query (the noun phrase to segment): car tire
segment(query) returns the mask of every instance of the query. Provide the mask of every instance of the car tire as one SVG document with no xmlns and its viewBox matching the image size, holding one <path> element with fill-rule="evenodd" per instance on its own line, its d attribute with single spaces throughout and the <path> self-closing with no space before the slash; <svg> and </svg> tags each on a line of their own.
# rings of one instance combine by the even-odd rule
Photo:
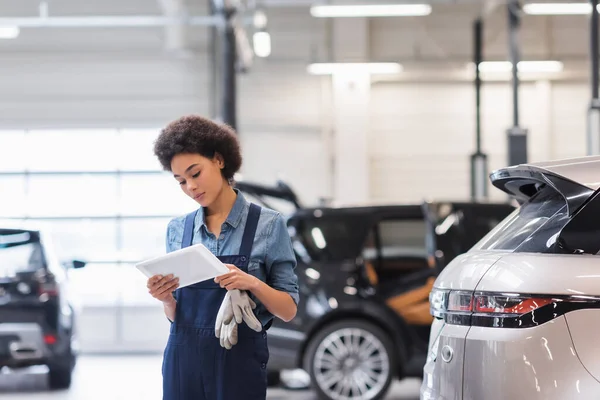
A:
<svg viewBox="0 0 600 400">
<path fill-rule="evenodd" d="M 396 367 L 397 357 L 393 343 L 388 334 L 377 326 L 367 321 L 358 319 L 349 319 L 335 322 L 327 325 L 315 334 L 308 344 L 304 359 L 304 369 L 310 374 L 311 384 L 320 399 L 329 400 L 343 399 L 348 400 L 378 400 L 385 396 L 393 379 L 396 375 Z"/>
<path fill-rule="evenodd" d="M 72 369 L 70 365 L 67 366 L 63 365 L 50 365 L 49 368 L 49 385 L 50 389 L 67 389 L 71 386 L 72 376 Z"/>
<path fill-rule="evenodd" d="M 73 371 L 75 367 L 76 358 L 71 347 L 70 346 L 65 354 L 60 356 L 48 365 L 49 370 L 48 377 L 49 385 L 50 389 L 68 389 L 71 385 Z"/>
</svg>

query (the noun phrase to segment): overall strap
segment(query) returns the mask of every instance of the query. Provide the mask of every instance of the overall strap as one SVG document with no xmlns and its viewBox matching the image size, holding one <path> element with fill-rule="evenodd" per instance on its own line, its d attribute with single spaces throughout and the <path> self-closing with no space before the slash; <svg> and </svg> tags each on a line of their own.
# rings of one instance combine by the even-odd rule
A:
<svg viewBox="0 0 600 400">
<path fill-rule="evenodd" d="M 193 233 L 194 223 L 197 212 L 197 210 L 186 215 L 184 230 L 182 241 L 182 248 L 188 247 L 192 245 Z"/>
<path fill-rule="evenodd" d="M 244 231 L 241 245 L 239 253 L 241 255 L 249 258 L 250 257 L 256 231 L 260 215 L 261 209 L 257 204 L 251 203 Z"/>
</svg>

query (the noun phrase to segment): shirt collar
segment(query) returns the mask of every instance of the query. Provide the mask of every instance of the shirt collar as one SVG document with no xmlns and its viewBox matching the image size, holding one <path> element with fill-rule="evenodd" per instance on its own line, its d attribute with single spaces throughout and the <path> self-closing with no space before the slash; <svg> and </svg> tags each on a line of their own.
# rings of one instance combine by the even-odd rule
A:
<svg viewBox="0 0 600 400">
<path fill-rule="evenodd" d="M 238 226 L 242 218 L 244 211 L 248 205 L 248 203 L 242 193 L 238 189 L 234 189 L 237 195 L 236 200 L 226 220 L 226 222 L 234 228 Z"/>
<path fill-rule="evenodd" d="M 234 228 L 238 226 L 242 218 L 244 211 L 248 204 L 248 203 L 244 196 L 238 189 L 234 189 L 237 195 L 233 206 L 225 222 Z M 196 216 L 194 225 L 195 227 L 194 231 L 198 232 L 203 225 L 208 233 L 208 228 L 206 225 L 204 209 L 203 207 L 199 208 Z"/>
</svg>

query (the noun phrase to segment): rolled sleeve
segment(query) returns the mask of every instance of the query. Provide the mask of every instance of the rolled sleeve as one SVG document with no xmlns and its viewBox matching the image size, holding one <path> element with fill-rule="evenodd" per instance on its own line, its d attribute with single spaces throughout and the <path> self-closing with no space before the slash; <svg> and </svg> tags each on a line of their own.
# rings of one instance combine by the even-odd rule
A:
<svg viewBox="0 0 600 400">
<path fill-rule="evenodd" d="M 173 236 L 173 228 L 176 222 L 175 218 L 168 223 L 165 236 L 165 247 L 166 253 L 169 253 L 175 250 L 172 247 L 173 239 L 172 234 Z M 178 298 L 179 290 L 175 290 L 174 292 L 173 290 L 173 296 L 177 302 Z"/>
<path fill-rule="evenodd" d="M 171 229 L 173 222 L 173 220 L 171 220 L 168 224 L 166 229 L 165 240 L 165 247 L 166 253 L 170 253 L 172 251 L 171 248 L 172 239 L 171 238 Z"/>
<path fill-rule="evenodd" d="M 297 263 L 293 249 L 291 239 L 288 232 L 286 224 L 283 218 L 280 214 L 276 214 L 271 224 L 271 229 L 268 230 L 266 258 L 267 284 L 277 290 L 285 292 L 289 294 L 297 306 L 299 303 L 299 296 L 298 279 L 295 271 Z"/>
</svg>

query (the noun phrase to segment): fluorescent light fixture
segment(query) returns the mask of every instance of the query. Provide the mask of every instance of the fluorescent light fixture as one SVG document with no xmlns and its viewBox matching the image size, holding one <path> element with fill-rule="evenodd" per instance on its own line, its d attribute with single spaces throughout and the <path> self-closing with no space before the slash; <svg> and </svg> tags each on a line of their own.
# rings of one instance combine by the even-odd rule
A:
<svg viewBox="0 0 600 400">
<path fill-rule="evenodd" d="M 518 64 L 518 68 L 519 72 L 530 72 L 544 73 L 561 72 L 563 69 L 563 62 L 549 60 L 547 61 L 520 61 Z M 509 61 L 485 61 L 479 64 L 479 72 L 486 72 L 496 73 L 500 72 L 510 72 L 512 69 L 512 63 Z"/>
<path fill-rule="evenodd" d="M 386 17 L 409 16 L 423 16 L 431 14 L 431 6 L 427 4 L 390 4 L 388 5 L 320 5 L 312 6 L 310 10 L 312 16 L 322 18 L 351 17 Z"/>
<path fill-rule="evenodd" d="M 319 249 L 325 249 L 327 245 L 326 241 L 320 228 L 312 228 L 311 233 L 312 237 L 315 244 Z"/>
<path fill-rule="evenodd" d="M 20 30 L 18 26 L 0 26 L 0 39 L 14 39 L 18 37 L 20 32 Z"/>
<path fill-rule="evenodd" d="M 336 73 L 352 73 L 354 72 L 359 73 L 366 72 L 372 74 L 394 74 L 402 72 L 403 69 L 401 65 L 397 63 L 318 63 L 309 65 L 307 69 L 310 74 L 317 75 L 330 75 Z"/>
<path fill-rule="evenodd" d="M 535 15 L 583 15 L 590 14 L 592 10 L 591 4 L 587 3 L 531 3 L 523 5 L 523 10 L 526 14 Z M 600 11 L 600 6 L 598 8 Z"/>
<path fill-rule="evenodd" d="M 257 10 L 254 15 L 253 20 L 254 27 L 259 30 L 262 30 L 266 28 L 268 21 L 268 20 L 267 16 L 265 12 L 261 10 Z"/>
<path fill-rule="evenodd" d="M 254 32 L 253 39 L 253 43 L 254 53 L 259 57 L 263 58 L 268 57 L 271 53 L 271 41 L 270 34 L 264 31 Z"/>
</svg>

